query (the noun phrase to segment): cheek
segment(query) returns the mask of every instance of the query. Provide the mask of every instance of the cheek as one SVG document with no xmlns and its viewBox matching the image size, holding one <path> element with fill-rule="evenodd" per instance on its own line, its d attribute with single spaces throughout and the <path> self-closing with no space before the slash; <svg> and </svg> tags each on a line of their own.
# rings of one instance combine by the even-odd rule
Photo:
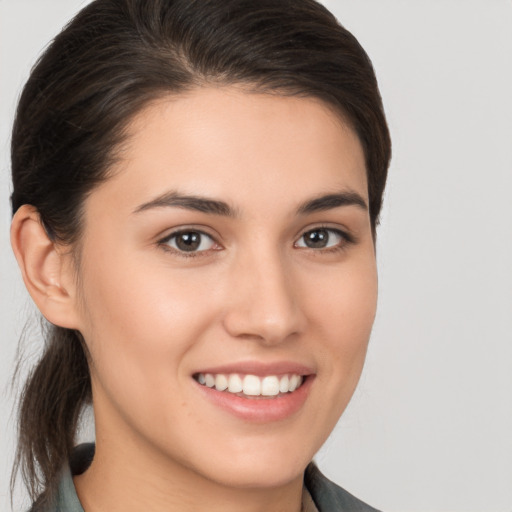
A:
<svg viewBox="0 0 512 512">
<path fill-rule="evenodd" d="M 354 258 L 345 265 L 341 265 L 325 275 L 321 284 L 315 287 L 314 299 L 311 304 L 311 309 L 317 315 L 319 324 L 325 326 L 327 339 L 340 339 L 339 351 L 354 349 L 368 339 L 376 312 L 377 296 L 377 275 L 375 259 L 373 251 L 370 247 L 367 251 L 362 251 L 361 257 Z"/>
<path fill-rule="evenodd" d="M 316 434 L 314 447 L 317 451 L 329 435 L 347 406 L 358 383 L 364 363 L 369 339 L 376 311 L 377 291 L 377 275 L 373 247 L 358 257 L 332 268 L 331 272 L 318 275 L 316 282 L 308 278 L 307 290 L 302 290 L 302 295 L 311 297 L 305 304 L 305 310 L 309 312 L 310 340 L 309 350 L 313 350 L 318 367 L 313 397 L 314 411 L 308 417 L 308 429 Z"/>
<path fill-rule="evenodd" d="M 198 337 L 203 323 L 209 321 L 212 313 L 208 302 L 201 302 L 201 297 L 193 283 L 189 283 L 185 275 L 175 274 L 169 279 L 169 272 L 133 253 L 128 258 L 121 251 L 117 253 L 113 250 L 101 256 L 90 251 L 86 258 L 90 265 L 85 264 L 82 270 L 83 294 L 83 334 L 89 349 L 96 377 L 101 379 L 104 387 L 132 388 L 138 393 L 149 387 L 160 389 L 163 384 L 168 389 L 170 371 L 179 378 L 183 357 Z"/>
<path fill-rule="evenodd" d="M 82 271 L 83 293 L 83 334 L 90 352 L 94 400 L 98 424 L 117 424 L 117 418 L 123 418 L 124 423 L 140 433 L 150 426 L 164 438 L 166 432 L 176 421 L 176 417 L 186 415 L 181 400 L 164 409 L 161 404 L 168 403 L 169 396 L 181 396 L 179 390 L 185 387 L 190 376 L 186 366 L 187 358 L 201 336 L 206 322 L 211 322 L 212 307 L 197 290 L 196 283 L 190 283 L 190 277 L 175 272 L 169 280 L 170 272 L 133 253 L 128 259 L 121 251 L 116 254 L 113 250 L 102 257 L 90 253 L 86 256 L 91 265 L 84 264 Z"/>
<path fill-rule="evenodd" d="M 365 256 L 355 260 L 349 265 L 340 267 L 326 280 L 321 293 L 316 293 L 316 300 L 312 302 L 311 309 L 316 315 L 316 323 L 318 334 L 317 355 L 323 362 L 326 368 L 324 384 L 332 389 L 336 388 L 342 392 L 338 394 L 341 403 L 346 405 L 360 377 L 375 316 L 377 300 L 377 274 L 374 254 L 371 248 Z"/>
<path fill-rule="evenodd" d="M 93 338 L 101 338 L 107 335 L 114 335 L 114 342 L 120 335 L 124 341 L 137 339 L 137 335 L 142 339 L 151 338 L 156 345 L 160 342 L 168 344 L 168 335 L 183 327 L 190 328 L 196 323 L 188 320 L 199 307 L 197 288 L 187 281 L 187 276 L 175 272 L 170 280 L 170 271 L 163 266 L 159 267 L 145 257 L 132 252 L 129 257 L 121 253 L 112 252 L 107 256 L 103 257 L 93 254 L 88 258 L 92 265 L 83 268 L 83 280 L 84 310 L 87 328 L 96 333 Z"/>
</svg>

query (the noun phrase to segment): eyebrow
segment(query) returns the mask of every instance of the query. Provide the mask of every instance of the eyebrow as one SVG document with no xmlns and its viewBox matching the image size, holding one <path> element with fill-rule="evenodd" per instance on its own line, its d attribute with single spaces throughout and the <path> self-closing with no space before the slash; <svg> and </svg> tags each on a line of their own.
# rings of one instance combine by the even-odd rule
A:
<svg viewBox="0 0 512 512">
<path fill-rule="evenodd" d="M 171 207 L 175 207 L 202 212 L 203 213 L 229 217 L 233 218 L 237 217 L 237 211 L 224 201 L 191 195 L 184 195 L 176 191 L 172 191 L 163 194 L 137 207 L 133 213 L 137 213 L 149 210 L 154 208 Z M 307 201 L 301 204 L 297 209 L 297 215 L 305 215 L 317 212 L 331 210 L 339 207 L 352 206 L 356 206 L 364 210 L 368 210 L 368 206 L 361 195 L 352 191 L 345 191 L 338 193 L 333 193 L 320 196 Z"/>
<path fill-rule="evenodd" d="M 174 207 L 198 211 L 204 213 L 230 217 L 235 217 L 236 213 L 234 209 L 229 206 L 226 202 L 192 195 L 184 195 L 176 191 L 172 191 L 163 194 L 152 200 L 137 207 L 134 211 L 134 213 L 142 212 L 153 208 Z"/>
<path fill-rule="evenodd" d="M 365 201 L 361 195 L 352 191 L 343 191 L 343 192 L 324 195 L 307 201 L 298 207 L 297 213 L 300 215 L 310 214 L 316 212 L 325 211 L 340 207 L 349 206 L 356 206 L 364 210 L 368 210 L 368 207 Z"/>
</svg>

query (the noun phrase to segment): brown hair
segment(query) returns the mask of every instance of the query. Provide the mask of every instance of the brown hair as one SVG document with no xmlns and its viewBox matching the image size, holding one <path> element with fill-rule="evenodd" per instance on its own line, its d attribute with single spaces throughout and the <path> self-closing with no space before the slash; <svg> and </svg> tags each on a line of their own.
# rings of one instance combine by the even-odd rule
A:
<svg viewBox="0 0 512 512">
<path fill-rule="evenodd" d="M 13 214 L 23 203 L 35 206 L 50 239 L 71 245 L 79 240 L 81 228 L 81 210 L 84 198 L 99 182 L 105 180 L 129 121 L 149 102 L 169 93 L 178 94 L 189 89 L 208 84 L 243 84 L 258 92 L 316 97 L 335 108 L 356 132 L 363 146 L 367 168 L 370 216 L 373 228 L 377 225 L 391 152 L 390 140 L 376 79 L 370 60 L 354 36 L 341 26 L 327 9 L 313 0 L 96 0 L 83 9 L 55 39 L 35 65 L 20 98 L 12 136 Z M 20 469 L 31 496 L 43 507 L 51 497 L 61 468 L 66 462 L 73 447 L 78 420 L 83 407 L 91 398 L 91 385 L 85 349 L 80 334 L 57 326 L 49 326 L 42 357 L 29 376 L 21 395 L 19 410 L 19 438 L 15 470 Z"/>
</svg>

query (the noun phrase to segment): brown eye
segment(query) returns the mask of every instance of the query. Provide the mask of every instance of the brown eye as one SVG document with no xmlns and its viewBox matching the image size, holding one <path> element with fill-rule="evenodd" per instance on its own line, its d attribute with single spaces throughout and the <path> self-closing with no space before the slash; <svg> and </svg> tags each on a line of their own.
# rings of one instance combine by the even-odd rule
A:
<svg viewBox="0 0 512 512">
<path fill-rule="evenodd" d="M 202 252 L 211 249 L 215 243 L 211 237 L 203 232 L 190 230 L 191 231 L 183 231 L 170 235 L 167 239 L 162 242 L 174 249 L 183 252 Z"/>
<path fill-rule="evenodd" d="M 310 230 L 304 233 L 295 245 L 298 247 L 304 247 L 312 249 L 322 249 L 334 247 L 342 244 L 347 239 L 342 232 L 334 229 L 320 228 L 315 228 L 317 229 Z"/>
</svg>

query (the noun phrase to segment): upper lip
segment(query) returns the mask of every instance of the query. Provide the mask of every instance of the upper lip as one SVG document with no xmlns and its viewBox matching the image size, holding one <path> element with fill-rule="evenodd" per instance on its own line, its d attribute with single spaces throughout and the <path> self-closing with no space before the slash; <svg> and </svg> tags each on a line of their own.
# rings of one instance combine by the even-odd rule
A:
<svg viewBox="0 0 512 512">
<path fill-rule="evenodd" d="M 200 373 L 205 374 L 248 374 L 258 376 L 296 374 L 304 376 L 315 373 L 311 367 L 300 363 L 288 361 L 263 362 L 253 361 L 243 361 L 245 362 L 230 363 L 211 367 L 203 368 L 193 373 L 196 374 Z"/>
</svg>

